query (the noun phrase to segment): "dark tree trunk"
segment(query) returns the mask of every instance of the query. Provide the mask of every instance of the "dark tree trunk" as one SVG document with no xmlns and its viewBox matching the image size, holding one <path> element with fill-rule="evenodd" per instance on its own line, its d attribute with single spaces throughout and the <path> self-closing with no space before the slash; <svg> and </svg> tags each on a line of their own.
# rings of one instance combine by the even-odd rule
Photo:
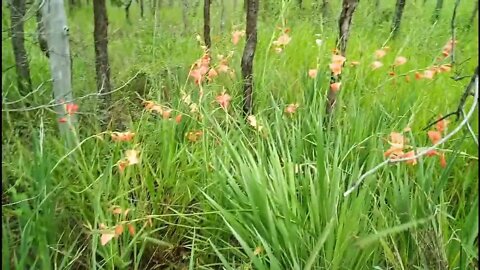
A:
<svg viewBox="0 0 480 270">
<path fill-rule="evenodd" d="M 29 66 L 28 59 L 25 47 L 24 31 L 25 9 L 25 0 L 13 0 L 10 5 L 11 13 L 11 27 L 12 45 L 15 61 L 17 75 L 18 87 L 20 94 L 25 95 L 29 93 L 31 89 L 31 82 Z"/>
<path fill-rule="evenodd" d="M 126 19 L 129 24 L 131 23 L 129 13 L 129 9 L 131 5 L 132 1 L 133 0 L 128 0 L 126 4 L 125 5 L 125 9 Z"/>
<path fill-rule="evenodd" d="M 397 0 L 396 3 L 395 11 L 392 28 L 393 33 L 393 37 L 395 37 L 399 31 L 403 13 L 406 0 Z"/>
<path fill-rule="evenodd" d="M 253 114 L 253 102 L 252 98 L 253 90 L 253 63 L 257 42 L 257 30 L 258 0 L 245 0 L 247 4 L 246 25 L 246 36 L 247 38 L 243 54 L 241 63 L 242 71 L 242 75 L 244 82 L 244 102 L 243 109 L 245 116 Z"/>
<path fill-rule="evenodd" d="M 478 14 L 479 2 L 478 0 L 477 0 L 476 5 L 475 5 L 473 13 L 469 20 L 468 28 L 469 27 L 471 27 L 477 14 Z"/>
<path fill-rule="evenodd" d="M 204 41 L 207 47 L 209 51 L 211 47 L 210 26 L 210 7 L 211 3 L 210 0 L 204 0 Z"/>
<path fill-rule="evenodd" d="M 439 19 L 441 11 L 443 7 L 443 0 L 437 0 L 436 5 L 432 18 L 432 23 L 436 22 Z"/>
<path fill-rule="evenodd" d="M 97 90 L 100 95 L 100 104 L 101 126 L 106 127 L 110 119 L 109 113 L 110 99 L 111 101 L 110 69 L 108 55 L 108 20 L 105 0 L 94 0 L 93 6 L 94 16 L 94 36 L 95 56 L 96 78 Z"/>
<path fill-rule="evenodd" d="M 346 56 L 346 51 L 350 28 L 353 14 L 358 4 L 359 0 L 343 0 L 342 9 L 341 14 L 339 20 L 339 35 L 338 39 L 336 43 L 339 48 L 341 56 Z M 326 110 L 327 116 L 332 112 L 336 102 L 337 92 L 329 88 L 327 99 Z M 340 82 L 340 76 L 335 76 L 332 72 L 331 77 L 330 84 Z"/>
<path fill-rule="evenodd" d="M 49 57 L 49 53 L 48 48 L 46 35 L 45 30 L 45 24 L 43 20 L 41 11 L 40 9 L 36 12 L 37 30 L 37 37 L 41 51 L 44 53 L 47 58 Z"/>
<path fill-rule="evenodd" d="M 140 17 L 143 18 L 144 18 L 144 0 L 139 0 L 140 8 Z"/>
</svg>

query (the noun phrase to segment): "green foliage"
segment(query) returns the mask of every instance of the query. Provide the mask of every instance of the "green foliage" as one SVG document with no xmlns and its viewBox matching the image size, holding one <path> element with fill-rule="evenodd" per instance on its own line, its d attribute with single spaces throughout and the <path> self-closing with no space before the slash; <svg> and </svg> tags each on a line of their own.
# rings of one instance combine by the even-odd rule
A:
<svg viewBox="0 0 480 270">
<path fill-rule="evenodd" d="M 254 65 L 255 81 L 254 103 L 257 121 L 265 128 L 258 132 L 241 118 L 242 91 L 240 65 L 244 40 L 234 47 L 229 31 L 220 34 L 219 3 L 212 4 L 212 50 L 214 63 L 218 54 L 228 55 L 233 50 L 229 66 L 235 70 L 235 77 L 223 76 L 204 86 L 203 100 L 198 102 L 198 87 L 187 78 L 191 64 L 203 54 L 194 36 L 202 31 L 202 16 L 190 17 L 192 29 L 182 30 L 180 2 L 169 8 L 165 2 L 154 17 L 147 11 L 143 20 L 139 19 L 139 7 L 134 1 L 130 11 L 132 24 L 126 23 L 123 8 L 109 4 L 109 54 L 114 92 L 114 116 L 122 121 L 115 131 L 131 130 L 137 133 L 132 142 L 113 142 L 108 134 L 98 129 L 95 96 L 95 82 L 92 10 L 86 5 L 70 11 L 69 17 L 73 63 L 73 88 L 79 104 L 78 147 L 69 153 L 58 138 L 55 116 L 48 108 L 12 112 L 23 107 L 47 104 L 51 100 L 48 61 L 34 42 L 34 18 L 27 19 L 26 34 L 33 86 L 45 83 L 24 102 L 8 103 L 20 98 L 16 87 L 15 68 L 2 73 L 3 158 L 2 167 L 2 266 L 6 269 L 168 269 L 375 269 L 472 269 L 477 262 L 478 228 L 478 152 L 469 132 L 461 132 L 443 146 L 448 164 L 443 169 L 435 158 L 419 159 L 416 167 L 402 163 L 385 167 L 368 177 L 359 190 L 345 198 L 342 194 L 363 173 L 383 160 L 389 133 L 409 126 L 413 132 L 405 133 L 411 145 L 421 147 L 429 144 L 424 127 L 431 119 L 455 109 L 467 80 L 453 81 L 448 73 L 442 73 L 430 81 L 413 79 L 413 71 L 431 66 L 450 36 L 450 14 L 453 0 L 446 1 L 439 21 L 433 26 L 429 22 L 434 2 L 407 1 L 400 34 L 395 41 L 388 40 L 394 1 L 383 1 L 379 11 L 371 2 L 362 0 L 354 16 L 346 61 L 358 60 L 361 64 L 354 68 L 346 66 L 342 74 L 342 84 L 332 129 L 324 128 L 324 103 L 330 75 L 328 65 L 338 32 L 336 20 L 341 5 L 332 0 L 331 17 L 322 20 L 309 1 L 304 1 L 304 10 L 295 9 L 296 1 L 264 1 L 273 14 L 261 11 L 257 52 Z M 459 5 L 456 54 L 458 66 L 453 71 L 469 76 L 478 62 L 478 25 L 467 31 L 466 24 L 475 3 L 463 2 Z M 172 114 L 183 113 L 180 124 L 144 110 L 137 96 L 173 108 Z M 270 46 L 280 33 L 276 26 L 290 28 L 291 42 L 280 55 Z M 117 163 L 128 149 L 139 149 L 141 162 L 120 172 Z M 240 0 L 236 11 L 227 0 L 229 13 L 227 24 L 236 29 L 244 29 L 244 17 Z M 2 71 L 14 64 L 7 32 L 3 32 Z M 109 229 L 125 224 L 125 232 L 101 246 L 102 225 Z M 372 71 L 373 52 L 385 43 L 390 47 L 380 69 Z M 395 71 L 398 75 L 409 73 L 412 79 L 408 84 L 403 76 L 389 77 L 389 66 L 400 54 L 409 60 Z M 228 113 L 220 109 L 214 98 L 225 89 L 233 98 Z M 181 100 L 182 92 L 190 94 L 203 118 L 197 118 Z M 291 103 L 300 103 L 297 112 L 291 116 L 284 114 L 284 108 Z M 197 142 L 190 142 L 185 134 L 199 129 L 203 134 Z M 127 216 L 113 213 L 115 207 L 130 209 Z M 317 79 L 308 78 L 307 71 L 318 67 Z M 127 224 L 135 226 L 135 234 L 129 234 Z M 316 37 L 324 41 L 319 48 L 315 43 Z M 373 17 L 377 12 L 387 17 Z"/>
</svg>

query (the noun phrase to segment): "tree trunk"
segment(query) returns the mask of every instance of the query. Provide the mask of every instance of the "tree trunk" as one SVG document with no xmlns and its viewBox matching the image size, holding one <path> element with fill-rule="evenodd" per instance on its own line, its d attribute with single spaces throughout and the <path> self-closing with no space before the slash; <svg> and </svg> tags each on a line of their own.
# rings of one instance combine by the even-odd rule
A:
<svg viewBox="0 0 480 270">
<path fill-rule="evenodd" d="M 401 21 L 404 9 L 405 3 L 406 0 L 397 0 L 396 3 L 395 11 L 392 28 L 393 33 L 393 37 L 396 37 L 400 28 Z"/>
<path fill-rule="evenodd" d="M 73 143 L 71 134 L 70 127 L 75 125 L 76 119 L 74 114 L 69 116 L 70 121 L 70 125 L 62 121 L 67 115 L 66 107 L 66 103 L 71 103 L 73 99 L 71 76 L 71 61 L 69 43 L 69 37 L 67 21 L 63 0 L 49 0 L 44 3 L 41 9 L 43 19 L 44 19 L 49 55 L 50 68 L 53 81 L 53 92 L 56 106 L 55 109 L 59 123 L 60 133 L 66 137 L 68 147 Z"/>
<path fill-rule="evenodd" d="M 188 13 L 188 1 L 190 0 L 183 0 L 182 11 L 182 18 L 184 26 L 184 33 L 187 33 L 189 28 Z"/>
<path fill-rule="evenodd" d="M 243 109 L 245 116 L 253 114 L 253 102 L 252 98 L 253 90 L 253 63 L 257 42 L 257 30 L 258 0 L 245 0 L 247 4 L 246 25 L 246 36 L 247 38 L 243 54 L 241 63 L 242 71 L 242 75 L 244 82 L 244 102 Z"/>
<path fill-rule="evenodd" d="M 237 12 L 238 0 L 233 0 L 233 11 L 235 14 L 236 10 Z"/>
<path fill-rule="evenodd" d="M 151 0 L 151 12 L 152 16 L 155 16 L 157 4 L 157 0 Z"/>
<path fill-rule="evenodd" d="M 11 27 L 12 45 L 15 61 L 17 75 L 18 89 L 21 95 L 26 95 L 30 92 L 31 88 L 31 82 L 29 66 L 28 59 L 25 47 L 24 29 L 25 11 L 25 0 L 13 0 L 10 5 L 11 13 Z"/>
<path fill-rule="evenodd" d="M 353 14 L 358 4 L 358 0 L 343 0 L 341 14 L 339 20 L 339 35 L 338 39 L 336 43 L 340 48 L 340 54 L 345 57 L 350 28 Z M 329 88 L 327 99 L 326 110 L 327 115 L 331 114 L 334 108 L 336 101 L 337 94 L 338 90 L 336 91 Z M 331 77 L 330 84 L 340 82 L 340 76 L 335 76 L 332 72 Z"/>
<path fill-rule="evenodd" d="M 330 8 L 329 0 L 323 0 L 321 8 L 321 11 L 322 15 L 324 21 L 327 16 L 328 16 Z"/>
<path fill-rule="evenodd" d="M 100 96 L 100 104 L 99 104 L 101 120 L 101 127 L 106 128 L 110 120 L 109 108 L 111 100 L 110 69 L 108 55 L 108 20 L 105 0 L 95 0 L 93 5 L 94 17 L 94 39 L 95 55 L 96 77 L 97 91 Z"/>
<path fill-rule="evenodd" d="M 41 11 L 40 9 L 36 11 L 37 31 L 37 37 L 41 51 L 42 51 L 48 59 L 49 55 L 47 43 L 47 39 L 45 31 L 45 24 L 43 20 Z"/>
<path fill-rule="evenodd" d="M 126 19 L 129 24 L 131 23 L 129 13 L 129 9 L 131 5 L 132 1 L 133 0 L 127 0 L 127 3 L 125 5 L 125 9 Z"/>
<path fill-rule="evenodd" d="M 477 0 L 476 5 L 475 5 L 473 13 L 469 20 L 469 22 L 468 27 L 470 28 L 473 24 L 475 18 L 478 12 L 479 5 L 479 1 Z"/>
<path fill-rule="evenodd" d="M 211 47 L 210 26 L 210 0 L 204 0 L 204 41 L 207 47 L 209 51 Z"/>
<path fill-rule="evenodd" d="M 298 1 L 298 5 L 301 10 L 303 7 L 303 0 L 296 0 Z"/>
<path fill-rule="evenodd" d="M 441 11 L 443 7 L 443 0 L 437 0 L 436 5 L 432 18 L 432 23 L 436 22 L 439 19 Z"/>
<path fill-rule="evenodd" d="M 140 16 L 143 20 L 144 16 L 144 0 L 139 0 L 140 8 Z"/>
</svg>

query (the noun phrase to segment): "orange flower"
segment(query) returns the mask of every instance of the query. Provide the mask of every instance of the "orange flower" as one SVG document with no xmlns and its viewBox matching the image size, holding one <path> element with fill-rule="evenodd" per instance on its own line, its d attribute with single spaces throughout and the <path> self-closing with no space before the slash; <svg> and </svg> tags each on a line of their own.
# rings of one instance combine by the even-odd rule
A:
<svg viewBox="0 0 480 270">
<path fill-rule="evenodd" d="M 330 86 L 330 89 L 334 92 L 336 92 L 340 90 L 341 82 L 334 82 L 336 83 L 332 83 Z"/>
<path fill-rule="evenodd" d="M 172 109 L 171 111 L 171 109 L 167 109 L 163 110 L 162 114 L 162 118 L 165 119 L 169 119 L 171 114 Z"/>
<path fill-rule="evenodd" d="M 444 119 L 436 123 L 436 127 L 437 131 L 442 132 L 446 130 L 444 129 L 446 129 L 449 122 L 448 120 Z"/>
<path fill-rule="evenodd" d="M 273 45 L 278 46 L 284 46 L 288 44 L 291 40 L 291 38 L 287 33 L 283 33 L 283 34 L 279 36 L 277 40 L 273 42 Z"/>
<path fill-rule="evenodd" d="M 439 131 L 435 131 L 431 130 L 432 131 L 428 131 L 428 134 L 427 132 L 429 138 L 432 142 L 434 144 L 438 143 L 442 138 L 442 136 L 440 132 Z"/>
<path fill-rule="evenodd" d="M 431 157 L 436 155 L 440 155 L 439 154 L 436 150 L 431 150 L 427 152 L 426 155 L 427 157 Z"/>
<path fill-rule="evenodd" d="M 406 58 L 402 56 L 398 56 L 395 60 L 394 64 L 395 66 L 399 66 L 405 64 L 407 62 L 407 58 Z"/>
<path fill-rule="evenodd" d="M 422 79 L 423 78 L 423 74 L 419 73 L 420 72 L 415 72 L 415 79 L 418 80 Z"/>
<path fill-rule="evenodd" d="M 445 154 L 443 153 L 439 155 L 439 159 L 441 167 L 444 168 L 447 166 L 447 162 L 445 156 Z"/>
<path fill-rule="evenodd" d="M 180 114 L 175 117 L 175 121 L 178 125 L 181 121 L 182 119 L 182 114 Z"/>
<path fill-rule="evenodd" d="M 333 55 L 332 56 L 332 63 L 336 63 L 341 65 L 342 66 L 346 60 L 346 58 L 344 56 L 335 54 Z"/>
<path fill-rule="evenodd" d="M 401 133 L 395 132 L 391 132 L 390 135 L 390 142 L 389 142 L 391 145 L 398 146 L 402 148 L 403 148 L 405 143 L 405 139 L 403 135 Z"/>
<path fill-rule="evenodd" d="M 383 66 L 383 63 L 379 61 L 374 61 L 371 66 L 372 67 L 372 71 L 373 70 L 377 69 Z"/>
<path fill-rule="evenodd" d="M 317 77 L 317 73 L 318 73 L 317 69 L 309 69 L 308 73 L 309 77 L 313 78 L 313 79 Z"/>
<path fill-rule="evenodd" d="M 125 151 L 125 156 L 129 166 L 130 165 L 141 163 L 138 157 L 139 151 L 137 150 L 132 149 L 130 150 Z"/>
<path fill-rule="evenodd" d="M 76 113 L 78 111 L 79 107 L 77 104 L 73 103 L 68 103 L 65 105 L 65 109 L 67 113 L 67 114 L 72 115 Z"/>
<path fill-rule="evenodd" d="M 126 132 L 113 132 L 110 134 L 113 141 L 123 142 L 130 141 L 132 140 L 135 135 L 135 133 L 128 131 Z"/>
<path fill-rule="evenodd" d="M 415 156 L 415 152 L 413 151 L 414 150 L 410 151 L 406 153 L 401 157 L 403 158 L 413 158 Z M 408 164 L 412 165 L 416 165 L 417 163 L 416 157 L 415 159 L 406 160 L 405 162 Z"/>
<path fill-rule="evenodd" d="M 130 235 L 133 236 L 135 235 L 135 227 L 131 224 L 130 223 L 127 225 Z"/>
<path fill-rule="evenodd" d="M 228 110 L 227 109 L 231 100 L 231 96 L 227 94 L 225 92 L 215 98 L 216 100 L 224 110 Z"/>
<path fill-rule="evenodd" d="M 66 117 L 62 117 L 58 119 L 58 122 L 61 123 L 66 123 L 68 121 Z"/>
<path fill-rule="evenodd" d="M 375 53 L 375 58 L 378 59 L 382 58 L 386 55 L 386 51 L 383 49 L 378 49 L 380 50 L 376 50 Z"/>
<path fill-rule="evenodd" d="M 190 142 L 194 142 L 198 141 L 203 134 L 203 132 L 201 131 L 191 131 L 193 132 L 189 132 L 186 134 L 187 138 Z"/>
<path fill-rule="evenodd" d="M 432 70 L 425 70 L 422 77 L 428 79 L 433 79 L 435 72 Z"/>
<path fill-rule="evenodd" d="M 125 160 L 121 160 L 117 163 L 119 171 L 122 172 L 126 169 L 125 168 L 129 165 L 129 162 Z"/>
<path fill-rule="evenodd" d="M 115 227 L 115 236 L 119 236 L 123 233 L 124 229 L 125 228 L 121 225 L 119 225 Z"/>
<path fill-rule="evenodd" d="M 110 231 L 108 232 L 102 233 L 100 239 L 101 245 L 104 246 L 109 242 L 115 237 L 115 233 Z"/>
<path fill-rule="evenodd" d="M 336 62 L 329 64 L 330 69 L 334 76 L 336 76 L 340 74 L 341 74 L 342 66 L 343 65 L 337 62 L 338 63 L 334 63 Z"/>
<path fill-rule="evenodd" d="M 237 45 L 241 37 L 243 37 L 245 35 L 245 31 L 239 31 L 237 30 L 232 33 L 232 43 L 235 45 Z"/>
<path fill-rule="evenodd" d="M 396 75 L 395 72 L 391 71 L 390 73 L 389 71 L 389 76 L 393 76 L 392 77 Z"/>
<path fill-rule="evenodd" d="M 440 66 L 440 71 L 443 72 L 449 72 L 451 69 L 451 65 L 449 64 L 444 64 Z"/>
<path fill-rule="evenodd" d="M 299 106 L 298 102 L 293 104 L 289 104 L 285 109 L 285 113 L 292 115 L 292 114 L 296 112 L 296 111 Z"/>
<path fill-rule="evenodd" d="M 209 81 L 210 81 L 214 80 L 212 79 L 218 76 L 218 72 L 214 69 L 213 68 L 209 70 L 207 77 Z"/>
<path fill-rule="evenodd" d="M 263 126 L 258 124 L 256 119 L 255 115 L 249 115 L 247 118 L 247 120 L 249 124 L 249 125 L 253 127 L 259 131 L 261 131 L 263 128 Z"/>
<path fill-rule="evenodd" d="M 411 80 L 410 76 L 408 75 L 407 76 L 406 74 L 405 79 L 408 84 Z"/>
</svg>

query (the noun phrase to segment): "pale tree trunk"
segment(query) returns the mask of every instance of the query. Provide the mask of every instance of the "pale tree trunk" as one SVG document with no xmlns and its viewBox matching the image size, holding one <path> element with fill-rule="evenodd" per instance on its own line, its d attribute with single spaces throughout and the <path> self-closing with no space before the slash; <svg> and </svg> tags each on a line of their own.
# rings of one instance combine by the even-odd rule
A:
<svg viewBox="0 0 480 270">
<path fill-rule="evenodd" d="M 10 5 L 11 13 L 11 27 L 12 45 L 15 61 L 17 75 L 18 89 L 21 95 L 26 95 L 30 92 L 31 88 L 31 82 L 29 66 L 28 59 L 25 47 L 24 29 L 25 11 L 25 0 L 13 0 Z"/>
<path fill-rule="evenodd" d="M 257 42 L 257 29 L 258 7 L 259 0 L 246 0 L 246 8 L 247 12 L 246 17 L 246 38 L 247 38 L 245 46 L 243 53 L 241 64 L 242 70 L 242 75 L 244 83 L 244 100 L 243 109 L 245 116 L 253 114 L 253 97 L 252 99 L 253 91 L 253 62 L 255 54 Z"/>
<path fill-rule="evenodd" d="M 436 5 L 432 18 L 432 23 L 436 22 L 439 19 L 441 11 L 443 7 L 443 0 L 437 0 Z"/>
<path fill-rule="evenodd" d="M 102 128 L 106 128 L 111 119 L 109 111 L 111 100 L 110 67 L 108 57 L 108 20 L 105 0 L 94 0 L 93 8 L 94 14 L 94 39 L 95 55 L 96 77 L 97 91 L 100 96 L 99 104 L 100 112 L 100 121 Z"/>
<path fill-rule="evenodd" d="M 340 54 L 345 57 L 346 51 L 353 14 L 358 4 L 358 0 L 343 0 L 341 14 L 339 20 L 339 35 L 338 39 L 336 43 L 340 50 Z M 327 98 L 326 112 L 328 116 L 333 110 L 336 103 L 337 94 L 338 90 L 334 91 L 330 87 Z M 331 77 L 330 84 L 340 82 L 340 76 L 334 76 L 332 72 Z"/>
<path fill-rule="evenodd" d="M 468 28 L 469 26 L 469 29 L 472 25 L 477 14 L 478 14 L 479 2 L 478 0 L 477 0 L 475 5 L 474 10 L 469 20 Z"/>
<path fill-rule="evenodd" d="M 404 9 L 405 3 L 406 0 L 397 0 L 396 3 L 395 11 L 394 16 L 392 28 L 393 33 L 393 37 L 396 37 L 400 28 L 400 26 Z"/>
<path fill-rule="evenodd" d="M 189 6 L 188 3 L 189 0 L 183 0 L 182 7 L 182 18 L 184 26 L 184 33 L 187 33 L 189 29 L 188 11 Z"/>
<path fill-rule="evenodd" d="M 59 121 L 67 116 L 66 103 L 73 103 L 73 98 L 71 76 L 71 63 L 69 43 L 69 30 L 63 0 L 46 0 L 41 9 L 42 15 L 45 25 L 49 55 L 50 68 L 53 81 L 53 93 L 56 105 L 55 109 L 59 123 L 60 133 L 66 137 L 67 141 L 67 146 L 73 143 L 70 128 L 74 126 L 76 122 L 76 118 L 74 114 L 69 116 L 70 121 L 67 123 Z"/>
<path fill-rule="evenodd" d="M 226 11 L 225 0 L 220 0 L 221 10 L 220 26 L 220 30 L 222 34 L 224 33 L 226 17 Z"/>
<path fill-rule="evenodd" d="M 210 26 L 210 4 L 211 6 L 210 0 L 204 0 L 204 41 L 207 47 L 209 51 L 211 47 Z"/>
<path fill-rule="evenodd" d="M 194 1 L 193 8 L 193 12 L 192 17 L 196 17 L 198 9 L 200 4 L 200 0 L 193 0 Z M 189 0 L 191 1 L 193 1 L 191 0 Z"/>
<path fill-rule="evenodd" d="M 144 16 L 144 0 L 139 0 L 140 8 L 140 16 L 143 20 Z"/>
<path fill-rule="evenodd" d="M 45 31 L 45 24 L 43 19 L 41 10 L 40 9 L 36 11 L 37 33 L 37 37 L 41 51 L 42 51 L 48 59 L 49 55 L 47 43 L 47 39 Z"/>
<path fill-rule="evenodd" d="M 236 10 L 237 12 L 238 0 L 233 0 L 233 11 L 235 14 Z"/>
</svg>

